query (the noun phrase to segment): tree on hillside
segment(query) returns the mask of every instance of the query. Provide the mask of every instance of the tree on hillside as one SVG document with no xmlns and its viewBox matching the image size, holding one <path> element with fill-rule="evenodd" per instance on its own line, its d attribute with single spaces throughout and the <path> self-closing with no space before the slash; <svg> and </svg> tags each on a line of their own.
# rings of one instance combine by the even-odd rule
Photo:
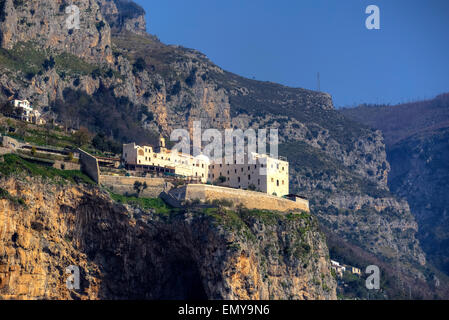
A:
<svg viewBox="0 0 449 320">
<path fill-rule="evenodd" d="M 80 128 L 77 132 L 73 134 L 74 139 L 77 146 L 80 147 L 89 143 L 91 139 L 91 135 L 87 128 L 83 127 L 80 127 Z"/>
<path fill-rule="evenodd" d="M 0 113 L 1 113 L 5 116 L 10 117 L 14 115 L 14 106 L 9 102 L 5 102 L 0 104 Z"/>
<path fill-rule="evenodd" d="M 146 189 L 148 188 L 148 186 L 146 182 L 142 183 L 138 181 L 135 181 L 134 185 L 134 189 L 137 193 L 138 198 L 142 192 Z"/>
</svg>

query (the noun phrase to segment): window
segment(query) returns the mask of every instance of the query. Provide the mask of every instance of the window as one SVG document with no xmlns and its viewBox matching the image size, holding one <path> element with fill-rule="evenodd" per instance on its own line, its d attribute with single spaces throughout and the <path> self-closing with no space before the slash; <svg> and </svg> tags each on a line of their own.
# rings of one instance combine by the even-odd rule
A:
<svg viewBox="0 0 449 320">
<path fill-rule="evenodd" d="M 250 170 L 250 166 L 248 166 L 248 172 Z"/>
<path fill-rule="evenodd" d="M 202 168 L 204 168 L 204 164 L 202 164 Z"/>
<path fill-rule="evenodd" d="M 251 180 L 251 175 L 248 175 L 248 180 Z"/>
<path fill-rule="evenodd" d="M 237 173 L 237 169 L 235 169 L 235 173 Z"/>
<path fill-rule="evenodd" d="M 283 179 L 282 181 L 282 185 L 284 185 L 285 184 Z"/>
<path fill-rule="evenodd" d="M 241 172 L 243 172 L 243 166 L 241 169 Z"/>
<path fill-rule="evenodd" d="M 257 169 L 257 165 L 258 164 L 254 165 L 254 168 Z"/>
<path fill-rule="evenodd" d="M 271 182 L 274 182 L 274 178 L 271 178 Z"/>
<path fill-rule="evenodd" d="M 238 177 L 238 183 L 240 183 L 241 179 L 242 178 Z"/>
<path fill-rule="evenodd" d="M 286 171 L 284 169 L 286 168 L 282 167 L 282 171 Z"/>
<path fill-rule="evenodd" d="M 260 179 L 258 179 L 258 185 L 260 185 Z"/>
<path fill-rule="evenodd" d="M 277 180 L 277 186 L 279 186 L 279 180 Z"/>
</svg>

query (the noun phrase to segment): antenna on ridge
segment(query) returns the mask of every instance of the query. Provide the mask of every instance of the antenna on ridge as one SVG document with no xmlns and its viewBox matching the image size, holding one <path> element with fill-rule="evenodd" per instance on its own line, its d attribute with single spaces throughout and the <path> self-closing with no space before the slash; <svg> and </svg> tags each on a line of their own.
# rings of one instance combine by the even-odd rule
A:
<svg viewBox="0 0 449 320">
<path fill-rule="evenodd" d="M 321 92 L 320 83 L 320 74 L 321 73 L 317 72 L 317 91 L 320 92 Z"/>
</svg>

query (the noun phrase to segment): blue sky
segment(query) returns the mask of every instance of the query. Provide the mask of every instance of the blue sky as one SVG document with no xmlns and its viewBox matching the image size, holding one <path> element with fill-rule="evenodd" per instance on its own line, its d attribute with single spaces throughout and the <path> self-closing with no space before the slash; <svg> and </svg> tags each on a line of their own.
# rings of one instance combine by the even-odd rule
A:
<svg viewBox="0 0 449 320">
<path fill-rule="evenodd" d="M 445 0 L 237 0 L 164 0 L 160 1 L 136 0 L 147 12 L 148 31 L 157 36 L 165 43 L 182 45 L 203 52 L 215 63 L 224 69 L 246 77 L 275 82 L 294 87 L 317 89 L 317 72 L 320 72 L 322 90 L 331 94 L 337 107 L 365 103 L 388 103 L 393 104 L 431 97 L 444 92 L 449 92 L 449 1 Z M 368 16 L 365 12 L 366 7 L 373 4 L 380 8 L 380 30 L 366 30 L 365 21 Z"/>
</svg>

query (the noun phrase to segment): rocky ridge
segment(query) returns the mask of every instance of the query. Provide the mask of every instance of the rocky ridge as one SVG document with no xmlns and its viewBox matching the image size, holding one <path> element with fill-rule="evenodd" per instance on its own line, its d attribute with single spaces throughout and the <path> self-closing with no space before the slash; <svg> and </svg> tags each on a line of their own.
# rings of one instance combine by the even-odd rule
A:
<svg viewBox="0 0 449 320">
<path fill-rule="evenodd" d="M 63 185 L 39 178 L 20 177 L 1 178 L 1 186 L 13 197 L 20 197 L 25 203 L 19 204 L 8 199 L 0 199 L 0 298 L 7 299 L 335 299 L 336 282 L 330 272 L 330 262 L 324 236 L 318 231 L 315 219 L 308 215 L 284 215 L 243 212 L 238 214 L 234 212 L 220 213 L 220 211 L 200 212 L 193 210 L 160 213 L 155 209 L 143 209 L 115 203 L 107 194 L 92 186 L 67 184 Z M 80 266 L 81 290 L 67 290 L 66 283 L 67 275 L 64 269 L 71 265 Z"/>
</svg>

